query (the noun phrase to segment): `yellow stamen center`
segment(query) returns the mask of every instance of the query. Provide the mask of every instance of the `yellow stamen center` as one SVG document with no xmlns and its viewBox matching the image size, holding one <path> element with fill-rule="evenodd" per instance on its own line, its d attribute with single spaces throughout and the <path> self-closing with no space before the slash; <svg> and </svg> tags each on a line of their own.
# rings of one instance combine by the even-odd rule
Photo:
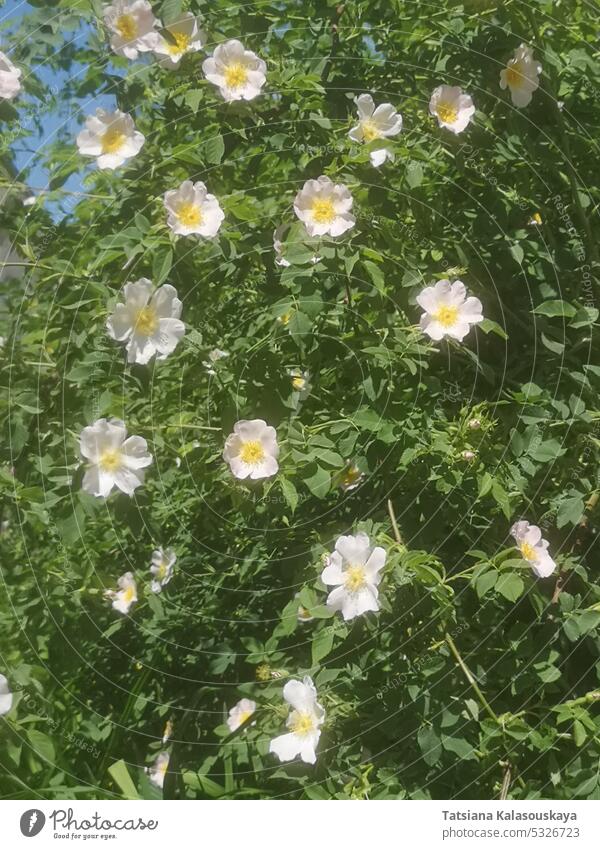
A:
<svg viewBox="0 0 600 849">
<path fill-rule="evenodd" d="M 375 139 L 380 138 L 381 134 L 380 131 L 374 121 L 370 119 L 366 119 L 362 124 L 363 139 L 367 142 L 373 141 Z"/>
<path fill-rule="evenodd" d="M 289 322 L 292 316 L 292 312 L 290 311 L 279 316 L 279 322 L 285 326 L 289 323 Z"/>
<path fill-rule="evenodd" d="M 311 714 L 294 711 L 289 722 L 289 727 L 292 732 L 300 736 L 304 736 L 307 735 L 313 731 L 315 726 L 314 718 Z"/>
<path fill-rule="evenodd" d="M 262 462 L 265 457 L 265 452 L 261 443 L 256 440 L 244 442 L 240 452 L 240 457 L 243 462 L 250 465 L 256 465 L 261 462 Z"/>
<path fill-rule="evenodd" d="M 232 63 L 225 71 L 224 75 L 226 86 L 232 89 L 245 85 L 248 79 L 248 69 L 239 63 Z"/>
<path fill-rule="evenodd" d="M 305 378 L 301 376 L 294 376 L 292 379 L 292 385 L 295 390 L 300 391 L 304 389 L 306 384 Z"/>
<path fill-rule="evenodd" d="M 365 586 L 367 582 L 364 567 L 357 565 L 351 565 L 347 570 L 345 574 L 345 586 L 348 591 L 353 593 L 357 592 Z"/>
<path fill-rule="evenodd" d="M 440 120 L 445 123 L 452 124 L 456 122 L 458 117 L 458 110 L 454 105 L 448 102 L 443 101 L 438 103 L 436 108 L 437 114 Z"/>
<path fill-rule="evenodd" d="M 362 473 L 360 471 L 357 467 L 350 467 L 345 473 L 342 478 L 341 483 L 343 487 L 349 487 L 356 483 L 360 478 Z"/>
<path fill-rule="evenodd" d="M 101 140 L 102 152 L 104 154 L 116 153 L 121 149 L 126 138 L 125 133 L 115 128 L 109 128 L 103 135 Z"/>
<path fill-rule="evenodd" d="M 198 205 L 188 202 L 189 203 L 184 203 L 178 208 L 177 217 L 182 224 L 189 227 L 198 226 L 202 223 L 203 219 L 202 213 Z"/>
<path fill-rule="evenodd" d="M 134 600 L 135 594 L 135 589 L 131 586 L 127 586 L 123 592 L 123 599 L 122 599 L 125 603 L 129 603 Z"/>
<path fill-rule="evenodd" d="M 157 573 L 157 579 L 161 580 L 165 578 L 167 574 L 167 565 L 163 560 L 159 565 Z"/>
<path fill-rule="evenodd" d="M 444 327 L 452 327 L 457 321 L 459 313 L 458 308 L 454 306 L 441 306 L 433 317 Z"/>
<path fill-rule="evenodd" d="M 522 71 L 521 63 L 517 61 L 513 64 L 509 64 L 507 68 L 506 79 L 508 85 L 512 88 L 519 88 L 525 83 L 525 77 Z"/>
<path fill-rule="evenodd" d="M 122 14 L 116 21 L 115 25 L 118 32 L 124 40 L 130 41 L 136 38 L 138 30 L 137 29 L 137 24 L 135 19 L 132 15 L 126 14 Z"/>
<path fill-rule="evenodd" d="M 167 40 L 167 50 L 170 55 L 177 55 L 185 52 L 188 48 L 191 42 L 190 36 L 182 32 L 175 32 L 169 31 L 169 34 L 172 40 Z"/>
<path fill-rule="evenodd" d="M 241 713 L 238 718 L 239 720 L 239 724 L 241 725 L 245 723 L 253 714 L 253 711 L 247 710 Z"/>
<path fill-rule="evenodd" d="M 114 449 L 112 450 L 107 450 L 102 454 L 98 464 L 102 471 L 109 472 L 115 472 L 121 465 L 121 455 L 119 451 Z"/>
<path fill-rule="evenodd" d="M 137 314 L 134 327 L 134 332 L 144 336 L 151 336 L 157 329 L 159 321 L 155 308 L 151 306 L 144 306 Z"/>
<path fill-rule="evenodd" d="M 536 559 L 536 555 L 534 547 L 530 544 L 526 542 L 521 544 L 520 548 L 522 555 L 526 560 L 531 561 Z"/>
<path fill-rule="evenodd" d="M 312 209 L 312 214 L 314 221 L 320 224 L 330 224 L 334 219 L 336 214 L 333 203 L 329 198 L 324 199 L 316 199 L 313 204 Z"/>
</svg>

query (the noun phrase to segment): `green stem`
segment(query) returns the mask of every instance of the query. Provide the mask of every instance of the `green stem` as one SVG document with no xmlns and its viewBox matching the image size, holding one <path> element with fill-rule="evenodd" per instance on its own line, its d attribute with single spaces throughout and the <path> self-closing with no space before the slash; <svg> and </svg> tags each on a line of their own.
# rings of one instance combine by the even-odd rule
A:
<svg viewBox="0 0 600 849">
<path fill-rule="evenodd" d="M 387 499 L 387 504 L 388 514 L 389 514 L 394 536 L 398 545 L 402 546 L 403 544 L 402 538 L 400 533 L 391 499 Z"/>
<path fill-rule="evenodd" d="M 467 680 L 476 694 L 481 704 L 492 719 L 503 729 L 503 723 L 494 711 L 480 689 L 473 675 L 462 657 L 451 636 L 446 632 L 445 639 L 450 649 Z M 517 780 L 521 788 L 525 788 L 525 784 L 522 778 L 518 776 Z"/>
</svg>

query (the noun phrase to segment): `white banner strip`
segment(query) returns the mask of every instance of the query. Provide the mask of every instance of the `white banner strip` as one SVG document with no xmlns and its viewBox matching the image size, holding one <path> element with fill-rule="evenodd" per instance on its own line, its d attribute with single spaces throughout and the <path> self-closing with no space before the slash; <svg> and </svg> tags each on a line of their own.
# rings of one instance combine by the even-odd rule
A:
<svg viewBox="0 0 600 849">
<path fill-rule="evenodd" d="M 542 846 L 597 849 L 599 843 L 600 801 L 554 802 L 509 802 L 387 801 L 379 802 L 349 801 L 161 801 L 68 801 L 46 802 L 30 800 L 0 802 L 0 825 L 1 845 L 11 849 L 16 846 L 40 847 L 70 843 L 140 847 L 164 846 L 208 846 L 212 849 L 302 849 L 335 846 L 345 849 L 364 849 L 376 843 L 396 847 L 418 846 L 433 849 L 437 847 L 504 847 L 516 849 Z"/>
</svg>

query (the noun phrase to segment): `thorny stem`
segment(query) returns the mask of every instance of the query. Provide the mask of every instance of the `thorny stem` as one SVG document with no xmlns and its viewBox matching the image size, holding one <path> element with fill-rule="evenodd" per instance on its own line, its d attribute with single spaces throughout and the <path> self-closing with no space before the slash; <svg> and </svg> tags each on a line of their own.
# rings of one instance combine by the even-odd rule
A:
<svg viewBox="0 0 600 849">
<path fill-rule="evenodd" d="M 492 719 L 502 728 L 503 724 L 499 717 L 494 711 L 480 689 L 473 675 L 463 659 L 452 638 L 447 632 L 445 638 L 450 649 L 467 680 L 476 694 L 481 704 Z M 524 788 L 525 784 L 522 778 L 518 776 L 517 780 L 520 786 Z M 504 779 L 506 782 L 506 773 Z"/>
</svg>

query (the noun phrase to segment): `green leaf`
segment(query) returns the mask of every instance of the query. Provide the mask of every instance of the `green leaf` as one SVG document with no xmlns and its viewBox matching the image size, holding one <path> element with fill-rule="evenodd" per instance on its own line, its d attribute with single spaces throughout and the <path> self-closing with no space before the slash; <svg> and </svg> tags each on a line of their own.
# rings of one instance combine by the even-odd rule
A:
<svg viewBox="0 0 600 849">
<path fill-rule="evenodd" d="M 168 275 L 172 267 L 173 253 L 171 248 L 169 247 L 157 251 L 154 256 L 152 271 L 152 280 L 156 287 L 157 286 L 164 282 Z"/>
<path fill-rule="evenodd" d="M 205 156 L 207 161 L 211 164 L 219 164 L 223 157 L 225 149 L 223 137 L 219 134 L 212 137 L 205 142 Z"/>
<path fill-rule="evenodd" d="M 423 754 L 423 758 L 428 765 L 432 766 L 440 760 L 442 753 L 441 741 L 438 735 L 435 731 L 432 726 L 425 726 L 420 728 L 417 734 L 417 740 Z"/>
<path fill-rule="evenodd" d="M 314 637 L 311 644 L 312 654 L 312 664 L 315 666 L 330 653 L 333 647 L 334 635 L 332 626 L 326 626 L 317 632 Z"/>
<path fill-rule="evenodd" d="M 283 495 L 293 514 L 297 507 L 299 499 L 297 491 L 293 483 L 288 479 L 283 476 L 279 476 L 279 482 Z"/>
<path fill-rule="evenodd" d="M 520 597 L 524 591 L 525 587 L 523 580 L 516 574 L 512 573 L 504 573 L 499 576 L 495 586 L 496 591 L 498 592 L 511 602 L 515 602 Z"/>
<path fill-rule="evenodd" d="M 585 503 L 583 498 L 578 492 L 562 500 L 557 511 L 557 527 L 561 528 L 568 524 L 577 525 L 582 518 L 585 507 Z"/>
<path fill-rule="evenodd" d="M 121 791 L 122 795 L 127 799 L 140 799 L 139 795 L 129 773 L 127 766 L 122 759 L 109 766 L 108 770 L 111 776 Z"/>
<path fill-rule="evenodd" d="M 325 498 L 329 491 L 331 484 L 331 477 L 329 472 L 318 466 L 316 472 L 308 477 L 304 478 L 304 482 L 313 495 L 320 499 Z"/>
<path fill-rule="evenodd" d="M 406 170 L 406 179 L 409 186 L 413 188 L 420 186 L 423 180 L 423 168 L 418 162 L 410 162 Z"/>
<path fill-rule="evenodd" d="M 575 307 L 563 300 L 558 299 L 556 300 L 549 300 L 539 305 L 532 311 L 534 314 L 541 315 L 548 317 L 571 317 L 575 315 L 577 311 Z"/>
<path fill-rule="evenodd" d="M 55 751 L 53 741 L 44 733 L 35 729 L 31 729 L 27 731 L 27 737 L 34 751 L 43 759 L 51 764 L 55 764 Z"/>
</svg>

